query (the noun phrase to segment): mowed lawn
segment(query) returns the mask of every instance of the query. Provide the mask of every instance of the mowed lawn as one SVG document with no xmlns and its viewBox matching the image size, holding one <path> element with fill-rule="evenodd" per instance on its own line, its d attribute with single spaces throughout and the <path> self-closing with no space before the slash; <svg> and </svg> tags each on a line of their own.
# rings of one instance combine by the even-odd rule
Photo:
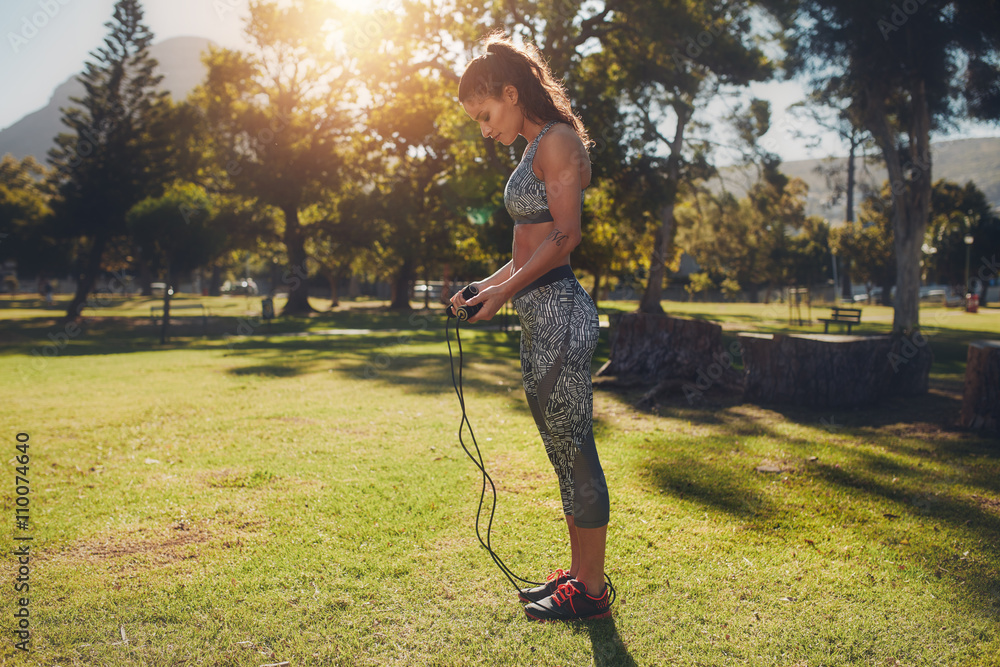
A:
<svg viewBox="0 0 1000 667">
<path fill-rule="evenodd" d="M 527 621 L 512 588 L 477 541 L 474 526 L 482 479 L 457 442 L 461 412 L 453 389 L 440 309 L 395 315 L 374 304 L 351 304 L 333 313 L 263 325 L 258 300 L 194 299 L 214 312 L 207 336 L 193 320 L 166 346 L 148 321 L 149 301 L 122 299 L 92 312 L 72 336 L 36 299 L 0 299 L 0 417 L 8 471 L 0 492 L 6 513 L 1 665 L 74 665 L 658 665 L 1000 665 L 1000 442 L 958 429 L 965 345 L 976 338 L 1000 338 L 1000 309 L 985 309 L 976 315 L 930 307 L 921 315 L 936 358 L 930 393 L 915 399 L 894 399 L 860 410 L 816 411 L 741 404 L 736 397 L 711 391 L 693 405 L 681 395 L 663 397 L 651 411 L 632 407 L 643 392 L 601 387 L 595 391 L 596 438 L 612 496 L 607 566 L 618 593 L 612 620 L 542 625 Z M 558 489 L 521 391 L 516 333 L 471 326 L 463 332 L 467 411 L 499 495 L 491 545 L 515 572 L 535 581 L 569 563 Z M 826 309 L 814 308 L 812 326 L 788 327 L 787 305 L 665 303 L 668 312 L 720 321 L 728 341 L 738 330 L 813 331 Z M 14 536 L 30 536 L 30 654 L 15 650 L 17 567 Z M 30 530 L 15 528 L 16 434 L 29 434 Z M 891 309 L 866 306 L 861 333 L 884 332 L 891 326 Z M 594 368 L 608 355 L 605 330 Z M 635 304 L 601 304 L 627 310 Z"/>
</svg>

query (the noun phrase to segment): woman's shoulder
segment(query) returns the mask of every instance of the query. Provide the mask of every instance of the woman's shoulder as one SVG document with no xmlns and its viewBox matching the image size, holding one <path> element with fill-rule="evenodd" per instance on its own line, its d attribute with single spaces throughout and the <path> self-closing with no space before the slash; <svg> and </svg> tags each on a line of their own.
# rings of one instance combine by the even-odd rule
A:
<svg viewBox="0 0 1000 667">
<path fill-rule="evenodd" d="M 586 155 L 587 151 L 574 127 L 568 123 L 561 121 L 557 121 L 548 130 L 538 143 L 537 153 L 549 153 L 573 155 L 581 152 Z"/>
</svg>

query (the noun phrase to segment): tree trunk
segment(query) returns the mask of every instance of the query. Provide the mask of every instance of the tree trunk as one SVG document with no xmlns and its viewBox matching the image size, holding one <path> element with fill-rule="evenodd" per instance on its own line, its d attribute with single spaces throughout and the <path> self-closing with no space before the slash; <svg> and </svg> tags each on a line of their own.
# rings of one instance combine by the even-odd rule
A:
<svg viewBox="0 0 1000 667">
<path fill-rule="evenodd" d="M 845 222 L 850 223 L 855 220 L 854 209 L 855 205 L 856 171 L 855 159 L 858 147 L 860 143 L 857 130 L 852 130 L 849 140 L 850 147 L 847 168 L 846 202 L 845 209 Z M 834 286 L 835 294 L 837 289 L 841 289 L 841 298 L 849 302 L 853 302 L 850 274 L 850 261 L 843 261 L 840 269 L 841 286 Z"/>
<path fill-rule="evenodd" d="M 648 282 L 639 306 L 639 312 L 654 314 L 664 313 L 661 303 L 669 247 L 672 243 L 676 226 L 674 212 L 680 174 L 680 162 L 686 124 L 691 116 L 691 110 L 685 106 L 675 106 L 678 115 L 674 138 L 670 143 L 670 154 L 667 161 L 667 191 L 664 195 L 664 203 L 659 210 L 660 225 L 656 233 L 653 252 L 651 258 Z"/>
<path fill-rule="evenodd" d="M 931 160 L 929 144 L 930 116 L 924 83 L 917 79 L 912 88 L 912 118 L 908 133 L 909 143 L 906 164 L 898 147 L 898 130 L 894 128 L 882 101 L 874 97 L 870 118 L 872 125 L 871 130 L 884 155 L 892 193 L 894 244 L 896 259 L 896 297 L 894 301 L 893 331 L 908 334 L 919 328 L 919 298 L 921 249 L 929 215 L 931 194 Z"/>
<path fill-rule="evenodd" d="M 601 271 L 596 271 L 593 273 L 594 277 L 594 286 L 591 294 L 591 298 L 595 305 L 595 306 L 599 303 L 600 295 L 600 285 L 602 278 Z"/>
<path fill-rule="evenodd" d="M 882 288 L 879 300 L 880 305 L 887 306 L 893 305 L 892 294 L 892 285 L 887 282 L 879 286 Z M 899 291 L 897 287 L 897 297 L 899 293 Z"/>
<path fill-rule="evenodd" d="M 639 306 L 639 312 L 651 314 L 662 314 L 663 310 L 661 302 L 665 272 L 665 264 L 673 226 L 673 208 L 672 203 L 668 208 L 667 204 L 661 208 L 661 224 L 655 233 L 654 249 L 650 265 L 648 281 Z"/>
<path fill-rule="evenodd" d="M 410 286 L 412 282 L 414 270 L 412 258 L 405 258 L 402 265 L 396 275 L 393 286 L 392 300 L 390 305 L 390 309 L 397 310 L 407 311 L 411 310 L 409 301 L 410 293 Z"/>
<path fill-rule="evenodd" d="M 987 431 L 995 435 L 1000 435 L 1000 340 L 982 340 L 971 343 L 968 348 L 963 403 L 960 418 L 962 426 L 972 429 Z"/>
<path fill-rule="evenodd" d="M 99 235 L 94 238 L 88 254 L 83 274 L 79 278 L 75 294 L 68 307 L 63 321 L 70 322 L 76 321 L 79 317 L 101 270 L 101 263 L 107 240 L 104 236 Z"/>
<path fill-rule="evenodd" d="M 217 260 L 212 266 L 211 275 L 209 283 L 209 296 L 221 296 L 222 275 L 221 268 Z"/>
<path fill-rule="evenodd" d="M 282 282 L 289 286 L 288 298 L 281 315 L 301 315 L 315 312 L 308 300 L 308 277 L 304 239 L 299 221 L 297 206 L 293 204 L 282 207 L 285 219 L 285 243 L 289 266 L 282 276 Z"/>
<path fill-rule="evenodd" d="M 152 288 L 153 276 L 150 270 L 148 263 L 142 260 L 138 252 L 136 252 L 136 256 L 135 267 L 141 291 L 141 296 L 152 296 Z"/>
<path fill-rule="evenodd" d="M 841 295 L 843 299 L 849 302 L 853 302 L 853 292 L 849 269 L 849 262 L 844 262 L 845 266 L 842 271 L 841 280 Z"/>
<path fill-rule="evenodd" d="M 327 271 L 326 275 L 329 284 L 331 296 L 331 311 L 335 308 L 339 307 L 339 288 L 338 290 L 339 277 L 334 271 Z"/>
<path fill-rule="evenodd" d="M 850 146 L 849 155 L 847 163 L 847 170 L 846 203 L 845 220 L 848 222 L 854 222 L 854 194 L 856 178 L 855 163 L 856 152 L 859 144 L 856 131 L 852 131 L 852 135 L 850 138 Z"/>
</svg>

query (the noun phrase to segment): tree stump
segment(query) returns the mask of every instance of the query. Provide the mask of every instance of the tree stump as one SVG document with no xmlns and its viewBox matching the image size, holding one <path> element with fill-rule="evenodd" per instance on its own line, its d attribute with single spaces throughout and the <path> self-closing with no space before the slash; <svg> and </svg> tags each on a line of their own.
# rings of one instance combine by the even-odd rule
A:
<svg viewBox="0 0 1000 667">
<path fill-rule="evenodd" d="M 891 337 L 892 348 L 888 356 L 889 372 L 892 378 L 888 391 L 889 395 L 909 397 L 925 394 L 929 388 L 929 373 L 934 358 L 927 340 L 918 330 L 908 335 L 894 334 Z"/>
<path fill-rule="evenodd" d="M 739 378 L 732 368 L 732 357 L 723 348 L 721 326 L 707 321 L 672 317 L 667 315 L 634 312 L 611 316 L 610 345 L 611 349 L 609 359 L 597 373 L 598 376 L 615 376 L 621 383 L 663 383 L 670 380 L 689 380 L 693 382 L 703 376 L 713 384 L 725 384 Z"/>
<path fill-rule="evenodd" d="M 893 344 L 891 336 L 853 336 L 820 334 L 795 335 L 740 333 L 739 338 L 743 349 L 745 401 L 815 407 L 851 407 L 874 404 L 888 393 L 893 379 L 889 359 Z"/>
<path fill-rule="evenodd" d="M 987 431 L 1000 435 L 1000 341 L 992 340 L 983 340 L 971 343 L 968 349 L 963 404 L 960 418 L 962 425 L 968 428 Z"/>
</svg>

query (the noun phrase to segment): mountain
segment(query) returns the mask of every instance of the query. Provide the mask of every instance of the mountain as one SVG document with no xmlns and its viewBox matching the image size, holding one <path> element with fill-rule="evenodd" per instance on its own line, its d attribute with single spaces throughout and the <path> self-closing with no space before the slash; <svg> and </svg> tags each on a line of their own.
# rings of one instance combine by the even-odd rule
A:
<svg viewBox="0 0 1000 667">
<path fill-rule="evenodd" d="M 1000 137 L 967 139 L 937 142 L 931 145 L 932 177 L 934 181 L 944 179 L 962 184 L 972 180 L 996 209 L 1000 209 Z M 846 184 L 846 158 L 830 158 L 821 160 L 803 160 L 782 163 L 780 170 L 787 175 L 803 179 L 809 187 L 806 209 L 807 214 L 816 215 L 838 222 L 845 219 L 845 202 L 830 204 L 833 188 L 818 169 L 828 172 L 832 169 L 838 173 L 837 179 Z M 723 181 L 728 190 L 739 196 L 743 195 L 756 177 L 756 170 L 751 167 L 729 167 L 720 170 L 721 179 L 715 179 L 712 184 L 714 191 L 721 190 Z M 879 154 L 864 161 L 858 157 L 855 162 L 859 184 L 879 190 L 887 178 L 887 173 Z M 860 202 L 861 194 L 859 190 L 856 194 L 856 212 Z"/>
<path fill-rule="evenodd" d="M 29 114 L 0 132 L 0 156 L 11 153 L 19 159 L 31 154 L 44 164 L 48 150 L 54 146 L 53 137 L 68 130 L 61 122 L 60 107 L 73 106 L 70 97 L 81 97 L 84 93 L 84 87 L 74 76 L 58 85 L 46 106 Z M 150 55 L 159 62 L 157 73 L 164 75 L 159 88 L 170 92 L 175 101 L 182 99 L 205 78 L 206 69 L 201 60 L 202 53 L 213 43 L 207 39 L 199 37 L 175 37 L 150 45 Z"/>
</svg>

